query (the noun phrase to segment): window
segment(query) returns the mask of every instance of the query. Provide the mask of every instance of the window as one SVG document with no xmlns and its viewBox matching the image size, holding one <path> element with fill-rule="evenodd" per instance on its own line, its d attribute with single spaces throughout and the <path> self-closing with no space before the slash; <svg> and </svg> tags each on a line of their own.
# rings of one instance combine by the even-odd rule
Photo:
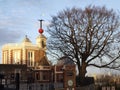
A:
<svg viewBox="0 0 120 90">
<path fill-rule="evenodd" d="M 27 63 L 28 66 L 34 66 L 34 51 L 28 51 L 27 58 L 28 62 Z"/>
<path fill-rule="evenodd" d="M 40 75 L 38 71 L 36 74 L 36 80 L 40 80 Z"/>
<path fill-rule="evenodd" d="M 21 55 L 20 50 L 16 50 L 14 51 L 13 52 L 13 61 L 14 59 L 13 63 L 16 64 L 20 64 Z"/>
<path fill-rule="evenodd" d="M 43 80 L 48 80 L 49 76 L 49 74 L 46 70 L 44 73 L 43 71 Z"/>
<path fill-rule="evenodd" d="M 43 40 L 42 39 L 42 43 L 40 44 L 42 44 L 42 48 L 46 47 L 45 46 L 45 44 Z"/>
<path fill-rule="evenodd" d="M 5 51 L 3 53 L 3 61 L 4 59 L 3 63 L 5 64 L 8 64 L 9 63 L 8 60 L 8 53 L 9 52 Z"/>
</svg>

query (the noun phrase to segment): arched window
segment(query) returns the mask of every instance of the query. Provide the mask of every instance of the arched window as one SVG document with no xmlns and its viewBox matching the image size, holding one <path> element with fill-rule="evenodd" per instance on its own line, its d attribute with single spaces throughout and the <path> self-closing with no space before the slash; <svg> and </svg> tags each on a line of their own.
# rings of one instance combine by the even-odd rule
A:
<svg viewBox="0 0 120 90">
<path fill-rule="evenodd" d="M 42 48 L 46 47 L 45 46 L 43 39 L 42 42 Z"/>
</svg>

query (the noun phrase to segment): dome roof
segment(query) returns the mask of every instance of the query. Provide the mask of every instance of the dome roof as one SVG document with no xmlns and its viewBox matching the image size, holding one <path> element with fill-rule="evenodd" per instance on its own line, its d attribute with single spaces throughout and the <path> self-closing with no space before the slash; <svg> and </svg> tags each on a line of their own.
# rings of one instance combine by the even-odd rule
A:
<svg viewBox="0 0 120 90">
<path fill-rule="evenodd" d="M 36 38 L 45 38 L 46 40 L 46 37 L 42 34 L 41 34 Z"/>
<path fill-rule="evenodd" d="M 71 60 L 72 59 L 66 56 L 65 56 L 63 57 L 62 57 L 58 60 L 57 65 L 74 65 L 75 63 Z"/>
<path fill-rule="evenodd" d="M 26 35 L 22 42 L 25 43 L 23 42 L 27 42 L 31 43 L 31 42 L 27 36 L 28 35 Z"/>
</svg>

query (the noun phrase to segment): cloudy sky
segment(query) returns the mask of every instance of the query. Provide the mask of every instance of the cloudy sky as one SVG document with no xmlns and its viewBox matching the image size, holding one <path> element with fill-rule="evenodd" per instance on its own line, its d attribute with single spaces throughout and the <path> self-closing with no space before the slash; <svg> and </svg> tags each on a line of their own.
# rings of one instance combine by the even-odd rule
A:
<svg viewBox="0 0 120 90">
<path fill-rule="evenodd" d="M 7 43 L 20 43 L 26 34 L 28 36 L 33 43 L 35 43 L 35 38 L 37 37 L 38 33 L 39 24 L 38 20 L 40 19 L 44 19 L 43 27 L 45 32 L 46 31 L 46 27 L 49 23 L 50 19 L 51 21 L 51 16 L 56 15 L 56 14 L 64 9 L 69 8 L 76 7 L 83 8 L 89 5 L 104 6 L 105 6 L 109 9 L 113 8 L 116 12 L 120 11 L 120 0 L 0 0 L 0 50 L 2 46 L 3 45 Z M 2 60 L 1 59 L 1 49 L 0 52 L 0 64 Z M 47 32 L 46 32 L 43 33 L 47 36 Z"/>
</svg>

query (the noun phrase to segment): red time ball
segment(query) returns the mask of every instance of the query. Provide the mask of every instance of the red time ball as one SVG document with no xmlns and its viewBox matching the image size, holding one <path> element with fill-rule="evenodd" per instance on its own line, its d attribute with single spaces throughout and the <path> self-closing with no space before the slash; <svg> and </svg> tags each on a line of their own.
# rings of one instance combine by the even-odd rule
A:
<svg viewBox="0 0 120 90">
<path fill-rule="evenodd" d="M 41 34 L 42 34 L 44 30 L 41 28 L 37 31 Z"/>
</svg>

